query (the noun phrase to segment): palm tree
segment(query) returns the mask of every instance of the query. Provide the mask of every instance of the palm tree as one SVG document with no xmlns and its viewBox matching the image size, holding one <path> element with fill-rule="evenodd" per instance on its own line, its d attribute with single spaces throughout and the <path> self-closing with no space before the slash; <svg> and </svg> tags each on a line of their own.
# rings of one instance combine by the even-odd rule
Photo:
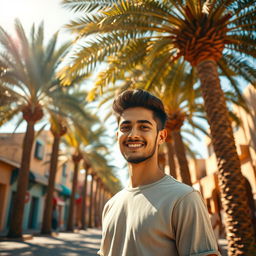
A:
<svg viewBox="0 0 256 256">
<path fill-rule="evenodd" d="M 250 211 L 247 201 L 244 180 L 242 176 L 239 158 L 236 149 L 234 139 L 223 92 L 221 88 L 219 76 L 220 72 L 228 78 L 237 94 L 240 94 L 238 83 L 233 75 L 238 75 L 255 85 L 255 70 L 251 60 L 256 57 L 255 48 L 256 44 L 255 35 L 255 1 L 223 0 L 218 1 L 214 0 L 210 1 L 193 0 L 179 1 L 172 0 L 168 1 L 149 0 L 141 1 L 105 1 L 100 4 L 96 1 L 77 1 L 63 0 L 65 6 L 76 11 L 83 11 L 83 18 L 72 21 L 68 26 L 73 31 L 79 34 L 79 38 L 91 35 L 97 35 L 94 40 L 83 46 L 76 52 L 70 68 L 65 68 L 62 77 L 64 84 L 68 84 L 69 80 L 84 69 L 88 72 L 97 63 L 106 60 L 106 56 L 117 55 L 122 49 L 129 48 L 131 53 L 127 55 L 126 61 L 131 62 L 139 61 L 141 49 L 147 49 L 147 57 L 142 59 L 152 66 L 152 76 L 163 76 L 176 60 L 180 58 L 185 60 L 195 67 L 200 81 L 203 98 L 219 169 L 219 182 L 226 219 L 226 229 L 230 255 L 255 255 L 255 239 L 250 218 Z"/>
<path fill-rule="evenodd" d="M 101 178 L 103 183 L 110 188 L 113 193 L 119 191 L 121 187 L 119 179 L 117 179 L 115 174 L 112 169 L 107 163 L 108 162 L 103 155 L 108 155 L 108 150 L 105 143 L 101 142 L 104 136 L 104 128 L 100 126 L 94 129 L 90 128 L 80 119 L 80 122 L 74 126 L 70 127 L 67 133 L 64 137 L 65 141 L 65 144 L 72 148 L 73 148 L 73 152 L 72 157 L 74 164 L 74 172 L 73 177 L 72 190 L 69 213 L 68 220 L 67 230 L 73 231 L 74 227 L 74 207 L 75 197 L 77 185 L 77 176 L 79 168 L 78 166 L 80 161 L 83 159 L 84 161 L 84 165 L 86 168 L 86 174 L 83 192 L 82 218 L 81 223 L 85 229 L 85 200 L 86 196 L 87 184 L 86 179 L 88 174 L 96 176 L 96 174 Z M 95 117 L 95 123 L 101 124 Z M 92 203 L 94 194 L 93 196 L 91 193 Z M 90 207 L 90 214 L 92 214 L 92 211 Z M 92 216 L 88 219 L 92 220 Z M 93 184 L 93 180 L 91 184 Z"/>
<path fill-rule="evenodd" d="M 67 52 L 70 43 L 66 43 L 57 49 L 56 45 L 58 34 L 53 35 L 48 44 L 44 45 L 44 27 L 42 23 L 36 31 L 34 24 L 31 29 L 30 38 L 27 37 L 20 22 L 16 19 L 15 28 L 17 39 L 13 38 L 0 26 L 0 68 L 1 72 L 0 79 L 0 84 L 1 90 L 5 91 L 9 95 L 11 95 L 13 100 L 9 101 L 8 105 L 0 106 L 6 111 L 6 115 L 1 116 L 0 125 L 2 125 L 21 113 L 22 115 L 18 124 L 25 120 L 27 124 L 27 126 L 23 142 L 23 149 L 22 153 L 21 166 L 18 177 L 18 182 L 11 219 L 10 229 L 8 235 L 10 237 L 21 237 L 22 233 L 22 226 L 25 196 L 28 185 L 28 179 L 30 164 L 31 152 L 35 134 L 34 127 L 37 122 L 42 119 L 44 115 L 56 102 L 55 94 L 51 92 L 59 85 L 59 81 L 56 77 L 56 73 L 61 63 L 62 59 Z"/>
<path fill-rule="evenodd" d="M 106 162 L 105 158 L 100 154 L 97 152 L 105 152 L 105 154 L 108 154 L 108 150 L 106 146 L 107 145 L 100 142 L 101 140 L 104 136 L 104 130 L 102 126 L 95 131 L 94 131 L 88 139 L 88 143 L 83 145 L 83 152 L 82 150 L 84 164 L 83 164 L 85 171 L 84 186 L 83 184 L 82 199 L 81 220 L 82 229 L 86 229 L 87 227 L 86 223 L 87 211 L 86 207 L 87 201 L 87 191 L 88 175 L 90 175 L 97 172 L 99 168 L 103 165 L 105 175 L 109 175 L 109 171 L 107 167 L 107 166 L 104 165 Z M 90 214 L 91 212 L 91 207 L 90 209 Z M 89 216 L 89 220 L 91 219 Z"/>
<path fill-rule="evenodd" d="M 169 133 L 169 141 L 167 141 L 169 154 L 169 161 L 172 157 L 171 139 L 173 140 L 175 152 L 179 163 L 180 170 L 180 174 L 183 182 L 189 185 L 192 185 L 185 147 L 181 133 L 181 129 L 186 119 L 192 127 L 199 129 L 205 133 L 206 133 L 204 129 L 192 119 L 192 116 L 196 116 L 197 104 L 196 99 L 201 96 L 197 89 L 193 90 L 193 87 L 196 81 L 194 75 L 193 69 L 190 71 L 189 67 L 183 62 L 173 66 L 173 68 L 170 73 L 162 78 L 162 81 L 158 82 L 158 86 L 150 87 L 153 92 L 160 98 L 161 98 L 165 106 L 168 116 L 166 127 Z M 144 78 L 145 82 L 148 80 Z"/>
<path fill-rule="evenodd" d="M 174 158 L 174 147 L 179 164 L 181 177 L 183 182 L 189 185 L 192 185 L 186 153 L 190 153 L 194 157 L 195 154 L 190 149 L 183 141 L 183 136 L 181 134 L 181 130 L 197 138 L 194 129 L 201 131 L 205 135 L 209 136 L 205 129 L 196 119 L 206 119 L 202 105 L 200 102 L 201 96 L 199 88 L 194 88 L 194 84 L 197 82 L 194 69 L 190 69 L 189 65 L 183 61 L 175 63 L 169 73 L 162 77 L 151 82 L 150 87 L 148 84 L 151 74 L 151 70 L 149 66 L 143 65 L 139 65 L 129 70 L 129 67 L 123 66 L 118 74 L 111 79 L 113 86 L 106 91 L 101 98 L 99 106 L 101 107 L 114 98 L 114 95 L 129 88 L 136 88 L 147 89 L 160 98 L 163 102 L 169 117 L 167 121 L 166 127 L 168 131 L 167 144 L 169 166 L 171 175 L 176 178 L 176 168 Z M 105 84 L 107 78 L 113 76 L 112 66 L 116 64 L 112 57 L 108 63 L 110 67 L 99 74 L 98 84 Z M 244 102 L 237 98 L 235 94 L 229 91 L 225 91 L 225 96 L 228 101 L 240 106 L 247 110 Z M 193 130 L 192 130 L 182 128 L 185 122 L 187 122 Z M 230 117 L 237 120 L 237 118 L 231 110 L 230 113 Z M 108 113 L 107 118 L 110 117 Z"/>
<path fill-rule="evenodd" d="M 92 123 L 89 127 L 81 118 L 78 118 L 79 122 L 74 125 L 69 127 L 67 134 L 64 136 L 65 144 L 73 150 L 72 155 L 72 159 L 74 163 L 74 168 L 72 184 L 72 191 L 71 195 L 69 212 L 68 219 L 67 230 L 73 231 L 74 227 L 74 218 L 75 198 L 77 186 L 77 180 L 80 162 L 83 158 L 88 164 L 87 165 L 89 166 L 88 156 L 86 152 L 86 147 L 90 148 L 93 144 L 96 145 L 99 140 L 99 134 L 95 131 L 92 130 Z M 98 120 L 94 116 L 94 124 Z M 86 192 L 84 191 L 84 197 Z"/>
<path fill-rule="evenodd" d="M 117 192 L 121 189 L 121 184 L 114 171 L 114 167 L 109 165 L 107 160 L 106 155 L 108 155 L 108 150 L 104 149 L 103 147 L 103 152 L 98 150 L 92 152 L 87 152 L 86 157 L 90 159 L 89 161 L 92 163 L 92 167 L 90 173 L 92 177 L 91 183 L 91 187 L 90 192 L 91 190 L 90 199 L 89 224 L 88 226 L 91 227 L 98 223 L 99 219 L 100 212 L 99 211 L 97 199 L 99 191 L 99 180 L 108 188 L 111 193 L 111 194 L 115 194 Z M 92 193 L 93 191 L 94 182 L 96 185 L 96 190 L 95 194 Z M 94 213 L 94 218 L 93 216 Z"/>
<path fill-rule="evenodd" d="M 58 158 L 59 154 L 59 146 L 61 141 L 61 137 L 67 132 L 69 126 L 73 124 L 78 125 L 81 120 L 89 127 L 93 124 L 94 118 L 85 109 L 86 105 L 86 101 L 83 100 L 86 94 L 85 92 L 76 92 L 72 87 L 69 91 L 67 88 L 56 87 L 56 92 L 58 95 L 58 100 L 51 110 L 50 115 L 51 132 L 53 135 L 54 141 L 53 141 L 51 157 L 50 161 L 49 180 L 47 188 L 47 192 L 46 196 L 45 203 L 41 233 L 46 234 L 51 234 L 51 222 L 53 203 L 53 196 L 55 185 L 55 179 L 57 171 Z"/>
<path fill-rule="evenodd" d="M 89 164 L 88 161 L 84 159 L 84 165 L 83 165 L 85 170 L 84 181 L 82 193 L 82 201 L 81 218 L 81 229 L 82 229 L 86 230 L 87 228 L 86 220 L 87 212 L 87 196 L 88 178 L 89 172 L 91 168 L 90 162 Z"/>
</svg>

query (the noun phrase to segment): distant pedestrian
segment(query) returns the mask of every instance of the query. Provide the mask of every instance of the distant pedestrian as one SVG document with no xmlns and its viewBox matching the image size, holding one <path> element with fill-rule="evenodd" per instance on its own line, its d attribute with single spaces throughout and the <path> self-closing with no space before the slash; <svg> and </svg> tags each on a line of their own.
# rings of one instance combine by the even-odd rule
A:
<svg viewBox="0 0 256 256">
<path fill-rule="evenodd" d="M 53 205 L 52 218 L 52 229 L 56 232 L 58 228 L 58 214 L 57 205 L 55 204 Z"/>
</svg>

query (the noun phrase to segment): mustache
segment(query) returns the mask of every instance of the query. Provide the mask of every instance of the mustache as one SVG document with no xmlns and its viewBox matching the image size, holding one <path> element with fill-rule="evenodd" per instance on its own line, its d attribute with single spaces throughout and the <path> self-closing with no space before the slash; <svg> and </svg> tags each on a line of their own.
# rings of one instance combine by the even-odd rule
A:
<svg viewBox="0 0 256 256">
<path fill-rule="evenodd" d="M 136 140 L 130 139 L 126 140 L 125 143 L 139 142 L 146 143 L 144 140 L 142 140 L 134 139 Z"/>
</svg>

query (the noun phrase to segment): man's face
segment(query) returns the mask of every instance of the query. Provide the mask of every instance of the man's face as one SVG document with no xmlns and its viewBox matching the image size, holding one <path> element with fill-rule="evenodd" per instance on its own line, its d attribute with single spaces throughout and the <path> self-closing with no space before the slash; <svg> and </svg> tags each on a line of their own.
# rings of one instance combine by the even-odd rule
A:
<svg viewBox="0 0 256 256">
<path fill-rule="evenodd" d="M 124 111 L 120 119 L 117 135 L 118 135 L 118 139 L 120 150 L 122 154 L 127 161 L 131 163 L 139 163 L 151 158 L 157 153 L 157 149 L 159 144 L 164 142 L 165 137 L 162 133 L 164 131 L 157 131 L 157 124 L 153 117 L 153 111 L 140 107 L 135 107 L 133 108 L 129 108 Z"/>
</svg>

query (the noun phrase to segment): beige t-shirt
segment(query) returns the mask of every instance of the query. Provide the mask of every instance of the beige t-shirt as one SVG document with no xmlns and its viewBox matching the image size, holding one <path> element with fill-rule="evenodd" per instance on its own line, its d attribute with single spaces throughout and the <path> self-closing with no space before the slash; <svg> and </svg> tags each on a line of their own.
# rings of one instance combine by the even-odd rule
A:
<svg viewBox="0 0 256 256">
<path fill-rule="evenodd" d="M 200 194 L 191 187 L 179 182 L 170 176 L 165 175 L 161 180 L 151 184 L 134 188 L 126 188 L 118 193 L 108 201 L 104 208 L 103 215 L 103 234 L 100 251 L 97 254 L 104 256 L 157 256 L 196 255 L 201 256 L 211 254 L 220 255 L 217 249 L 217 245 L 210 222 L 207 210 Z"/>
</svg>

